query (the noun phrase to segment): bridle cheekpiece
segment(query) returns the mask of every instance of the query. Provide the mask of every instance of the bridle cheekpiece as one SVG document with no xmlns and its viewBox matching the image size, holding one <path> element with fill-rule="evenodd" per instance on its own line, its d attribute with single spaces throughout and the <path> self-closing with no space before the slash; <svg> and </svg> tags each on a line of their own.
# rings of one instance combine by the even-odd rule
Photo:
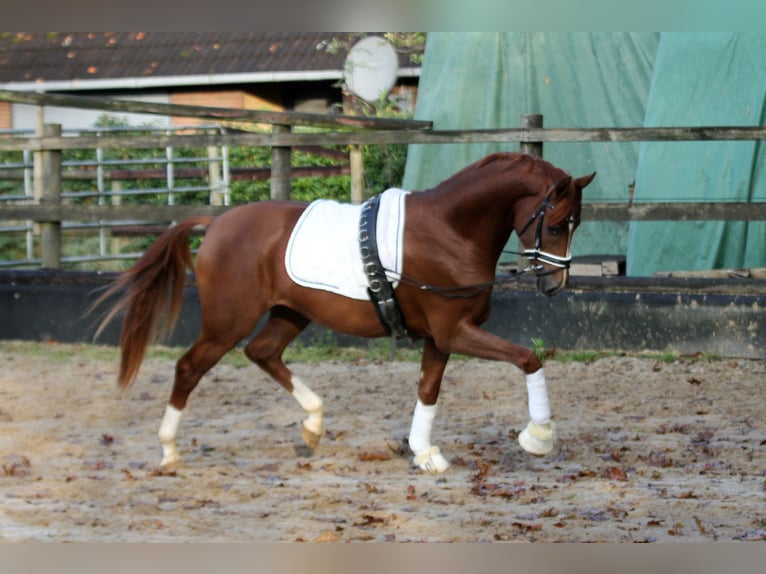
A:
<svg viewBox="0 0 766 574">
<path fill-rule="evenodd" d="M 537 220 L 533 249 L 524 249 L 521 254 L 529 260 L 531 266 L 524 271 L 533 270 L 539 276 L 555 273 L 561 269 L 569 269 L 572 259 L 570 252 L 571 237 L 577 221 L 573 214 L 567 218 L 569 230 L 567 252 L 565 256 L 559 256 L 542 250 L 542 237 L 545 214 L 547 210 L 556 208 L 550 200 L 555 190 L 549 193 L 542 202 L 540 206 L 517 234 L 520 238 L 524 234 L 533 222 Z M 556 268 L 556 270 L 544 272 L 543 263 Z"/>
</svg>

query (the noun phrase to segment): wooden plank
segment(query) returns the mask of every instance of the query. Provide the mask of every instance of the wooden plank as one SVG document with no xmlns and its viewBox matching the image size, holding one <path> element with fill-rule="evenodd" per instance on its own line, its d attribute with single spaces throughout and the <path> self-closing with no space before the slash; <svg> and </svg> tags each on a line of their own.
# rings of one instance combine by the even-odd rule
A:
<svg viewBox="0 0 766 574">
<path fill-rule="evenodd" d="M 165 168 L 151 169 L 124 169 L 104 170 L 103 174 L 104 180 L 118 181 L 142 179 L 163 180 L 167 178 L 167 172 Z M 291 167 L 292 178 L 320 178 L 347 175 L 351 174 L 349 165 L 340 165 L 338 166 L 309 166 Z M 272 170 L 268 167 L 231 167 L 229 171 L 231 180 L 252 181 L 270 179 Z M 95 180 L 97 176 L 96 170 L 80 169 L 72 170 L 68 169 L 62 172 L 62 180 L 70 181 L 85 180 Z M 204 178 L 209 176 L 209 168 L 175 168 L 174 173 L 176 179 L 195 178 Z M 9 170 L 0 172 L 0 180 L 21 181 L 24 177 L 23 170 Z"/>
<path fill-rule="evenodd" d="M 693 278 L 716 279 L 725 279 L 730 278 L 743 279 L 747 278 L 758 279 L 766 279 L 766 268 L 748 268 L 738 269 L 720 269 L 698 270 L 677 271 L 655 272 L 654 277 L 673 278 Z"/>
<path fill-rule="evenodd" d="M 744 127 L 651 128 L 537 129 L 506 129 L 423 131 L 401 130 L 312 132 L 308 133 L 241 133 L 180 135 L 122 136 L 88 136 L 48 138 L 30 137 L 0 137 L 0 150 L 82 149 L 89 148 L 117 149 L 121 148 L 144 149 L 163 147 L 207 147 L 215 145 L 244 146 L 281 146 L 342 145 L 352 144 L 363 145 L 459 143 L 589 142 L 684 141 L 755 141 L 766 140 L 766 127 Z"/>
<path fill-rule="evenodd" d="M 55 205 L 16 204 L 0 206 L 0 220 L 31 220 L 39 222 L 55 221 L 69 221 L 88 222 L 138 220 L 150 222 L 166 222 L 183 219 L 196 215 L 220 215 L 232 207 L 200 205 L 82 205 L 67 204 Z"/>
<path fill-rule="evenodd" d="M 682 294 L 737 295 L 751 295 L 766 296 L 766 279 L 751 278 L 747 279 L 734 278 L 668 277 L 626 277 L 572 276 L 566 290 L 577 292 L 592 292 L 599 293 L 614 292 L 635 293 L 640 294 L 677 292 Z M 502 285 L 502 289 L 533 289 L 536 281 L 535 276 L 528 276 Z"/>
<path fill-rule="evenodd" d="M 666 203 L 652 203 L 627 205 L 623 204 L 597 203 L 583 203 L 581 216 L 583 221 L 745 221 L 766 220 L 766 202 L 756 203 L 737 202 L 713 203 L 670 202 Z"/>
<path fill-rule="evenodd" d="M 704 204 L 682 203 L 667 203 L 628 207 L 608 204 L 583 204 L 583 221 L 609 220 L 618 221 L 660 221 L 664 220 L 685 221 L 697 220 L 702 221 L 743 221 L 766 220 L 766 203 L 716 203 Z M 220 208 L 204 205 L 191 206 L 141 205 L 90 205 L 64 204 L 60 206 L 36 204 L 0 203 L 0 220 L 18 220 L 29 219 L 37 221 L 86 221 L 139 219 L 154 220 L 166 218 L 168 220 L 179 219 L 194 213 L 211 213 Z M 164 213 L 162 217 L 154 217 L 158 210 Z"/>
<path fill-rule="evenodd" d="M 430 129 L 433 122 L 425 121 L 310 113 L 289 111 L 277 112 L 258 110 L 224 108 L 131 101 L 64 94 L 45 94 L 0 90 L 0 101 L 37 105 L 68 107 L 118 112 L 153 114 L 167 116 L 190 117 L 222 121 L 243 121 L 274 124 L 340 128 L 385 129 Z"/>
<path fill-rule="evenodd" d="M 582 276 L 605 277 L 624 275 L 625 271 L 626 257 L 622 255 L 592 255 L 575 257 L 570 268 L 570 275 L 575 276 Z"/>
</svg>

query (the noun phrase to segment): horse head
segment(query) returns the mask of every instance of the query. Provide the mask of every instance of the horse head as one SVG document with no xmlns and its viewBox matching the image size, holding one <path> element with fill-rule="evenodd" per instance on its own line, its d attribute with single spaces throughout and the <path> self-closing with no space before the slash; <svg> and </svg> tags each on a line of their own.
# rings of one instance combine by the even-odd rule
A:
<svg viewBox="0 0 766 574">
<path fill-rule="evenodd" d="M 582 191 L 595 177 L 595 173 L 577 178 L 565 176 L 544 189 L 542 196 L 538 195 L 526 202 L 523 208 L 518 210 L 516 216 L 516 232 L 525 248 L 523 253 L 529 260 L 537 276 L 537 289 L 548 296 L 554 296 L 565 287 L 569 276 L 569 267 L 571 262 L 570 247 L 573 235 L 580 222 Z"/>
</svg>

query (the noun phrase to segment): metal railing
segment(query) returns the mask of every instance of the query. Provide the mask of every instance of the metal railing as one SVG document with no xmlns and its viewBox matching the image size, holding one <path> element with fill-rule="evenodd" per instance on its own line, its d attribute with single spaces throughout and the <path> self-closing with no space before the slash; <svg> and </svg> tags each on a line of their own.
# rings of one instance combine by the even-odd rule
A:
<svg viewBox="0 0 766 574">
<path fill-rule="evenodd" d="M 174 146 L 166 145 L 156 157 L 110 158 L 108 150 L 97 146 L 89 159 L 67 159 L 61 161 L 61 179 L 68 184 L 60 193 L 61 200 L 96 200 L 97 205 L 122 205 L 122 199 L 144 195 L 163 199 L 164 205 L 173 206 L 180 195 L 205 193 L 209 204 L 227 206 L 231 204 L 229 148 L 225 145 L 207 146 L 205 155 L 180 155 Z M 86 254 L 61 256 L 61 263 L 76 263 L 139 258 L 141 251 L 119 252 L 113 236 L 125 227 L 148 227 L 164 222 L 139 219 L 74 221 L 61 222 L 61 231 L 71 234 L 81 231 L 94 232 L 98 238 L 96 249 Z M 0 190 L 0 209 L 3 205 L 31 203 L 40 199 L 35 192 L 35 167 L 33 153 L 24 148 L 18 161 L 0 162 L 0 178 L 10 189 Z M 94 136 L 98 138 L 140 133 L 146 135 L 155 134 L 165 136 L 224 133 L 225 129 L 219 125 L 196 125 L 170 128 L 136 127 L 108 127 L 62 132 L 62 136 L 71 138 Z M 22 259 L 0 258 L 0 267 L 39 267 L 43 258 L 35 256 L 35 240 L 39 238 L 38 224 L 32 218 L 10 223 L 0 218 L 0 238 L 23 235 L 24 255 Z M 161 182 L 158 186 L 125 189 L 123 182 L 141 179 Z M 0 130 L 0 136 L 29 137 L 35 134 L 30 130 Z"/>
</svg>

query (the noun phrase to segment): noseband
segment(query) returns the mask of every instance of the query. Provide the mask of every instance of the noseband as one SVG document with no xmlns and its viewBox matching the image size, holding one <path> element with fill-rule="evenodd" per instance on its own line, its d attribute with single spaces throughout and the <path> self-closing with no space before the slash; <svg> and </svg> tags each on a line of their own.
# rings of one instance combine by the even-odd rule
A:
<svg viewBox="0 0 766 574">
<path fill-rule="evenodd" d="M 568 243 L 566 256 L 560 256 L 547 252 L 542 249 L 542 237 L 545 214 L 548 209 L 554 209 L 555 205 L 550 201 L 553 194 L 552 190 L 545 198 L 536 212 L 534 213 L 517 234 L 520 237 L 524 234 L 533 222 L 537 219 L 537 224 L 535 232 L 534 248 L 530 249 L 524 249 L 521 254 L 527 258 L 532 265 L 524 271 L 533 270 L 539 276 L 555 273 L 562 269 L 569 269 L 572 259 L 569 250 L 569 245 Z M 571 242 L 572 233 L 576 220 L 572 214 L 567 219 L 569 230 L 569 241 Z M 543 271 L 543 264 L 547 264 L 556 268 L 555 270 Z"/>
</svg>

